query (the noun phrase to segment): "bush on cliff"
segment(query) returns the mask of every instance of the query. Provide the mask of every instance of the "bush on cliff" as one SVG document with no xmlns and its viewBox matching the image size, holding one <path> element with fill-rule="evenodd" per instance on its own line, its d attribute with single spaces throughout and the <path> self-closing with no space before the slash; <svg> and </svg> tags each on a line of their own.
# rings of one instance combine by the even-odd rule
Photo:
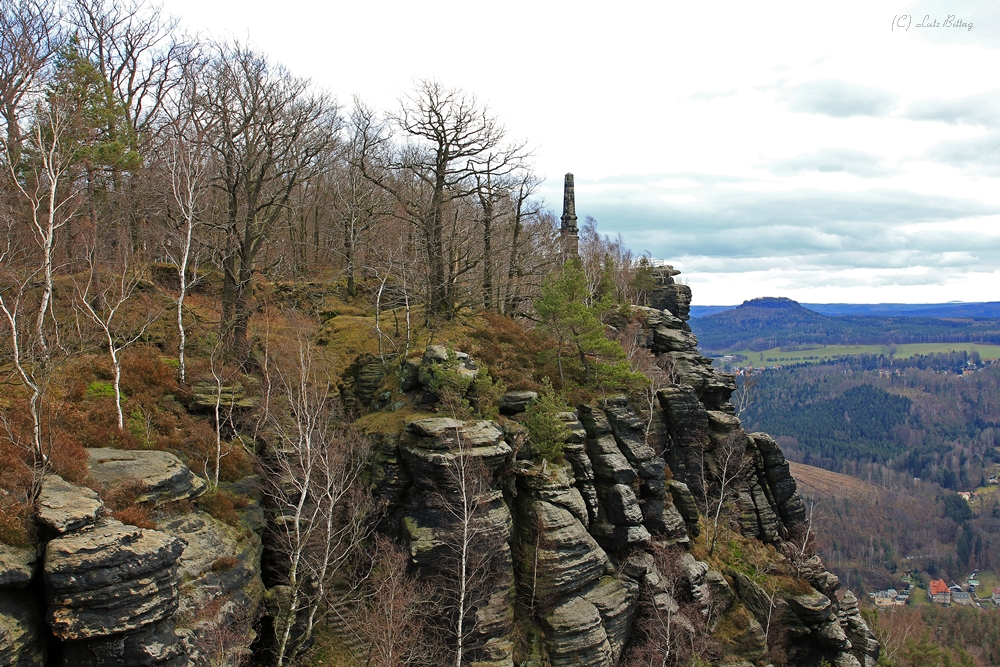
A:
<svg viewBox="0 0 1000 667">
<path fill-rule="evenodd" d="M 532 450 L 535 457 L 545 459 L 553 463 L 560 463 L 563 458 L 563 444 L 570 431 L 559 417 L 559 413 L 567 409 L 560 397 L 554 390 L 550 381 L 546 377 L 542 382 L 542 389 L 537 400 L 526 410 L 525 424 L 529 432 Z"/>
</svg>

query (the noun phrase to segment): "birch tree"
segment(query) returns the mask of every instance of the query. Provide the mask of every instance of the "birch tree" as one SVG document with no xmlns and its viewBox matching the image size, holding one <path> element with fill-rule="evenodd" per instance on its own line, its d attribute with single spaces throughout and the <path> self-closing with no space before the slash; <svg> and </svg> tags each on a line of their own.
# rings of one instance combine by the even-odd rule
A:
<svg viewBox="0 0 1000 667">
<path fill-rule="evenodd" d="M 456 446 L 444 480 L 427 503 L 444 516 L 449 529 L 443 537 L 445 556 L 436 568 L 439 573 L 436 585 L 440 603 L 444 612 L 438 620 L 445 625 L 440 629 L 450 644 L 444 650 L 447 660 L 457 667 L 462 667 L 479 647 L 475 641 L 477 626 L 477 610 L 489 604 L 491 596 L 503 591 L 510 583 L 503 581 L 502 573 L 509 571 L 510 553 L 503 535 L 503 528 L 491 512 L 491 506 L 501 495 L 492 486 L 492 475 L 481 459 L 473 455 L 464 442 L 460 430 L 455 429 Z"/>
<path fill-rule="evenodd" d="M 0 311 L 8 335 L 10 359 L 16 375 L 28 394 L 28 407 L 32 423 L 32 449 L 36 468 L 44 466 L 48 459 L 43 449 L 42 428 L 42 399 L 44 390 L 45 366 L 32 353 L 35 348 L 30 344 L 31 336 L 25 329 L 22 316 L 26 294 L 36 276 L 35 272 L 19 275 L 15 261 L 17 253 L 13 245 L 12 223 L 8 221 L 6 232 L 6 243 L 0 251 Z"/>
<path fill-rule="evenodd" d="M 125 306 L 137 296 L 138 288 L 144 277 L 133 261 L 125 259 L 120 266 L 119 273 L 102 288 L 96 288 L 92 279 L 83 285 L 76 283 L 74 306 L 96 325 L 107 349 L 112 368 L 112 377 L 118 430 L 124 432 L 124 420 L 121 390 L 122 354 L 129 347 L 139 341 L 157 316 L 147 306 L 146 311 L 137 317 L 134 308 Z M 96 268 L 90 271 L 91 278 L 97 272 Z"/>
<path fill-rule="evenodd" d="M 276 382 L 282 394 L 282 407 L 271 410 L 273 449 L 268 461 L 268 492 L 276 511 L 274 534 L 287 571 L 275 614 L 274 660 L 278 667 L 291 663 L 309 643 L 314 629 L 333 593 L 332 584 L 353 556 L 369 530 L 371 507 L 370 498 L 360 479 L 372 450 L 369 440 L 342 421 L 332 395 L 329 378 L 325 377 L 314 351 L 308 343 L 299 341 L 294 352 L 295 362 L 278 375 Z"/>
<path fill-rule="evenodd" d="M 716 504 L 712 519 L 713 529 L 709 552 L 710 557 L 714 552 L 717 544 L 719 520 L 724 506 L 734 493 L 737 484 L 752 463 L 752 459 L 747 453 L 747 436 L 740 430 L 729 433 L 711 452 L 714 463 L 714 478 L 717 496 L 715 500 Z M 705 482 L 706 490 L 709 485 L 707 478 Z"/>
<path fill-rule="evenodd" d="M 197 271 L 197 253 L 193 253 L 194 236 L 196 228 L 201 225 L 208 193 L 211 163 L 209 142 L 214 120 L 200 103 L 201 63 L 193 61 L 188 65 L 182 89 L 171 112 L 171 120 L 164 129 L 165 141 L 163 147 L 164 162 L 169 175 L 170 187 L 168 206 L 168 220 L 171 224 L 166 255 L 178 273 L 178 294 L 175 300 L 179 342 L 178 347 L 179 379 L 182 384 L 186 383 L 186 328 L 184 322 L 184 303 L 190 284 L 188 274 L 192 267 Z"/>
</svg>

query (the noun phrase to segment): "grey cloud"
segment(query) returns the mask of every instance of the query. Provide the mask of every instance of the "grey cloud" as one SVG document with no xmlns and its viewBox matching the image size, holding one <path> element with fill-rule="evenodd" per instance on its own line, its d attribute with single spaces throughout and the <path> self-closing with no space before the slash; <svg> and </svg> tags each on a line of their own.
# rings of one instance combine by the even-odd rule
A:
<svg viewBox="0 0 1000 667">
<path fill-rule="evenodd" d="M 769 168 L 773 173 L 781 175 L 790 175 L 807 172 L 841 172 L 863 177 L 872 177 L 885 176 L 897 173 L 899 170 L 888 166 L 883 158 L 864 152 L 850 149 L 827 147 L 813 153 L 804 153 L 794 157 L 776 160 L 771 163 Z"/>
<path fill-rule="evenodd" d="M 958 168 L 981 172 L 991 175 L 1000 175 L 1000 132 L 967 139 L 944 141 L 932 146 L 925 151 L 923 157 L 932 161 L 948 164 Z"/>
<path fill-rule="evenodd" d="M 782 96 L 790 111 L 819 114 L 840 118 L 855 116 L 866 116 L 879 117 L 888 115 L 897 105 L 899 98 L 888 90 L 861 85 L 838 79 L 822 79 L 796 85 L 785 89 Z"/>
<path fill-rule="evenodd" d="M 992 128 L 1000 128 L 1000 91 L 992 91 L 955 99 L 931 98 L 914 102 L 907 108 L 904 117 L 914 120 L 940 121 L 951 124 L 975 125 Z"/>
<path fill-rule="evenodd" d="M 697 187 L 686 190 L 700 200 L 686 205 L 657 199 L 655 190 L 639 196 L 634 189 L 622 198 L 609 190 L 584 198 L 577 194 L 578 215 L 594 215 L 603 233 L 621 233 L 635 250 L 649 250 L 655 257 L 678 261 L 682 258 L 702 258 L 699 262 L 716 262 L 719 269 L 750 271 L 771 268 L 779 261 L 791 269 L 812 266 L 836 270 L 853 267 L 895 269 L 925 266 L 962 273 L 980 267 L 987 271 L 1000 264 L 1000 236 L 984 240 L 980 234 L 957 234 L 939 229 L 942 225 L 924 225 L 1000 214 L 1000 208 L 977 201 L 885 189 L 850 192 L 803 190 L 787 192 L 748 191 L 723 185 Z"/>
</svg>

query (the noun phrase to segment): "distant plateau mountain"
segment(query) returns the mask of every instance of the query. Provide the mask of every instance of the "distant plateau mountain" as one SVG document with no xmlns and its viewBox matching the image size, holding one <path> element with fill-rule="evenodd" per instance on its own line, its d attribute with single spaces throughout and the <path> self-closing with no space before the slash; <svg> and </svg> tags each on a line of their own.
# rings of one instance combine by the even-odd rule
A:
<svg viewBox="0 0 1000 667">
<path fill-rule="evenodd" d="M 901 304 L 891 303 L 869 304 L 851 304 L 843 303 L 821 304 L 805 303 L 799 304 L 805 308 L 821 314 L 834 316 L 847 315 L 876 315 L 902 317 L 953 317 L 1000 318 L 1000 301 L 992 302 L 954 302 L 939 304 Z M 691 318 L 699 318 L 734 309 L 739 306 L 701 306 L 691 305 L 690 310 Z"/>
<path fill-rule="evenodd" d="M 897 304 L 842 304 L 804 305 L 784 297 L 765 297 L 746 301 L 742 305 L 707 313 L 693 306 L 690 325 L 704 350 L 715 352 L 736 351 L 746 349 L 757 351 L 781 347 L 791 348 L 812 345 L 900 344 L 905 343 L 958 342 L 1000 343 L 1000 302 L 913 305 Z"/>
</svg>

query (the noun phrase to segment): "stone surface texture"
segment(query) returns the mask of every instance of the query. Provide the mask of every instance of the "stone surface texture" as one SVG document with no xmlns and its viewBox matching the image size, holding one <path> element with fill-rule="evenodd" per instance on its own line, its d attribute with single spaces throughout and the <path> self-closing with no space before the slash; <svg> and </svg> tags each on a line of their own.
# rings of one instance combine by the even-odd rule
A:
<svg viewBox="0 0 1000 667">
<path fill-rule="evenodd" d="M 56 474 L 49 474 L 44 477 L 39 495 L 37 517 L 38 521 L 61 534 L 94 523 L 104 506 L 98 494 L 91 489 L 68 483 Z"/>
<path fill-rule="evenodd" d="M 92 477 L 100 483 L 108 487 L 128 482 L 138 482 L 146 487 L 137 496 L 137 501 L 161 504 L 173 501 L 196 498 L 205 492 L 207 485 L 202 478 L 194 474 L 177 456 L 168 452 L 143 450 L 139 451 L 104 448 L 88 449 L 88 463 Z"/>
</svg>

